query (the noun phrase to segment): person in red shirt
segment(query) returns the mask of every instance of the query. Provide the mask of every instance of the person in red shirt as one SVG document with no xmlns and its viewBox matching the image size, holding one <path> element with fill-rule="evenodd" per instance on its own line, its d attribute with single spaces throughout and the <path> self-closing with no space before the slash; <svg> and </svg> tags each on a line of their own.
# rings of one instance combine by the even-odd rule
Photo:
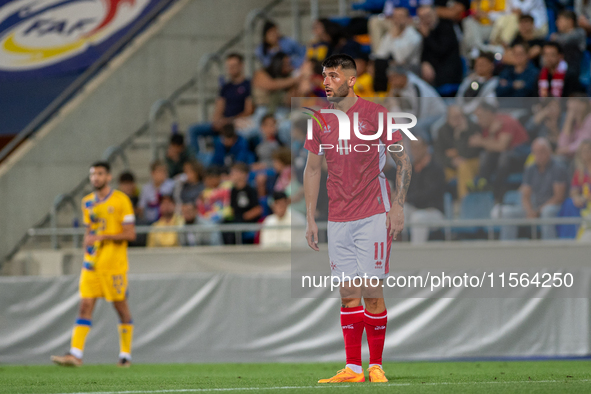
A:
<svg viewBox="0 0 591 394">
<path fill-rule="evenodd" d="M 345 341 L 346 367 L 330 379 L 322 379 L 318 383 L 363 382 L 365 377 L 361 364 L 362 333 L 366 330 L 370 353 L 369 381 L 374 382 L 387 382 L 381 365 L 387 319 L 387 314 L 382 291 L 383 279 L 388 276 L 391 241 L 402 231 L 404 224 L 403 208 L 410 181 L 412 169 L 408 156 L 397 144 L 403 137 L 398 129 L 387 138 L 387 110 L 382 106 L 365 100 L 355 95 L 356 66 L 353 58 L 346 54 L 332 55 L 323 62 L 324 85 L 329 104 L 324 110 L 341 110 L 340 116 L 348 120 L 350 130 L 350 139 L 340 138 L 339 119 L 337 114 L 320 111 L 317 115 L 321 116 L 325 122 L 323 126 L 313 123 L 312 136 L 308 136 L 304 146 L 309 152 L 304 173 L 304 185 L 307 220 L 306 238 L 310 247 L 318 252 L 318 228 L 314 220 L 320 185 L 323 155 L 328 169 L 327 189 L 329 200 L 328 227 L 328 253 L 333 277 L 343 278 L 340 289 L 342 305 L 341 312 L 341 324 Z M 386 161 L 386 150 L 390 151 L 397 166 L 396 192 L 392 199 L 388 183 L 383 171 Z M 364 283 L 362 287 L 355 287 L 352 278 L 379 278 L 379 285 Z M 365 140 L 359 137 L 355 131 L 364 136 L 375 136 L 380 128 L 379 117 L 382 117 L 382 134 L 379 139 Z M 365 310 L 361 303 L 363 297 L 365 304 Z"/>
<path fill-rule="evenodd" d="M 530 150 L 529 145 L 529 138 L 526 130 L 517 120 L 507 114 L 497 113 L 496 107 L 483 101 L 475 112 L 478 123 L 482 130 L 481 134 L 473 135 L 469 140 L 469 146 L 482 148 L 478 178 L 484 178 L 490 184 L 493 174 L 497 174 L 492 184 L 496 202 L 500 203 L 506 190 L 505 182 L 509 174 L 516 172 L 521 172 Z"/>
</svg>

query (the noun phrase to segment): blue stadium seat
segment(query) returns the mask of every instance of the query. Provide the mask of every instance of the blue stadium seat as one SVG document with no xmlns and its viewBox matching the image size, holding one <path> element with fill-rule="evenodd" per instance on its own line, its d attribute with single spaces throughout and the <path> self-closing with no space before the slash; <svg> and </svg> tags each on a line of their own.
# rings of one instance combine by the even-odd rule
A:
<svg viewBox="0 0 591 394">
<path fill-rule="evenodd" d="M 460 212 L 460 219 L 486 219 L 490 218 L 490 214 L 494 204 L 494 197 L 492 192 L 472 192 L 465 196 L 461 203 Z M 473 234 L 484 229 L 481 227 L 460 227 L 452 230 L 453 233 L 458 234 Z"/>
<path fill-rule="evenodd" d="M 444 203 L 444 217 L 449 220 L 453 219 L 453 198 L 451 194 L 452 193 L 446 192 L 443 197 Z"/>
<path fill-rule="evenodd" d="M 520 191 L 516 190 L 509 190 L 511 191 L 507 191 L 503 197 L 503 204 L 510 205 L 521 205 L 521 195 Z"/>
<path fill-rule="evenodd" d="M 591 53 L 588 51 L 584 51 L 582 56 L 580 69 L 579 82 L 585 89 L 589 88 L 591 80 Z"/>
<path fill-rule="evenodd" d="M 522 183 L 523 177 L 523 173 L 519 172 L 520 173 L 515 173 L 509 174 L 509 176 L 507 178 L 506 183 L 511 184 L 516 184 L 520 185 Z"/>
<path fill-rule="evenodd" d="M 557 31 L 556 24 L 556 16 L 554 10 L 553 10 L 549 8 L 547 9 L 548 25 L 548 36 Z"/>
</svg>

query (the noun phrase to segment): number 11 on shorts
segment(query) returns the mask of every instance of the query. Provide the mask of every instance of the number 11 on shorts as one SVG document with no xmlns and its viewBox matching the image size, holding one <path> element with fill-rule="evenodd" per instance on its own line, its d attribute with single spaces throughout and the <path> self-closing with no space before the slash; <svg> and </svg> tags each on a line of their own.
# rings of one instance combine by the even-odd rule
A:
<svg viewBox="0 0 591 394">
<path fill-rule="evenodd" d="M 379 261 L 380 260 L 384 259 L 384 242 L 375 242 L 374 245 L 374 251 L 375 249 L 374 255 L 374 259 L 377 260 L 378 260 L 378 249 L 380 253 Z"/>
</svg>

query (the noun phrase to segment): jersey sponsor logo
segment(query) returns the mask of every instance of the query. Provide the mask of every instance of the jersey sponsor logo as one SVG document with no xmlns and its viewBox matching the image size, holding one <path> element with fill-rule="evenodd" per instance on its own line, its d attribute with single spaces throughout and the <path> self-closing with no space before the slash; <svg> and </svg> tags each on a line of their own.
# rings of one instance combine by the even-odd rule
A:
<svg viewBox="0 0 591 394">
<path fill-rule="evenodd" d="M 0 70 L 12 71 L 31 70 L 49 66 L 74 57 L 85 52 L 90 48 L 106 41 L 137 18 L 152 0 L 17 0 L 6 3 L 0 10 Z"/>
</svg>

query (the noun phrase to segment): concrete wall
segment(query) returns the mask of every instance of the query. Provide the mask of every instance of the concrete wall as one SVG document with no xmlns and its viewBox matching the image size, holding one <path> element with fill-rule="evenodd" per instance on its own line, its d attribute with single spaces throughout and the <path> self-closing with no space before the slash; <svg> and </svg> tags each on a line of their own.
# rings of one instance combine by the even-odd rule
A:
<svg viewBox="0 0 591 394">
<path fill-rule="evenodd" d="M 99 75 L 50 122 L 33 138 L 21 146 L 0 168 L 0 262 L 9 253 L 29 228 L 37 224 L 47 213 L 56 195 L 72 190 L 87 174 L 89 164 L 100 157 L 106 148 L 120 143 L 146 121 L 151 104 L 158 99 L 166 97 L 195 74 L 199 58 L 205 53 L 214 51 L 243 29 L 245 17 L 249 10 L 263 6 L 269 2 L 265 0 L 218 0 L 214 2 L 203 0 L 180 0 L 132 44 Z"/>
</svg>

